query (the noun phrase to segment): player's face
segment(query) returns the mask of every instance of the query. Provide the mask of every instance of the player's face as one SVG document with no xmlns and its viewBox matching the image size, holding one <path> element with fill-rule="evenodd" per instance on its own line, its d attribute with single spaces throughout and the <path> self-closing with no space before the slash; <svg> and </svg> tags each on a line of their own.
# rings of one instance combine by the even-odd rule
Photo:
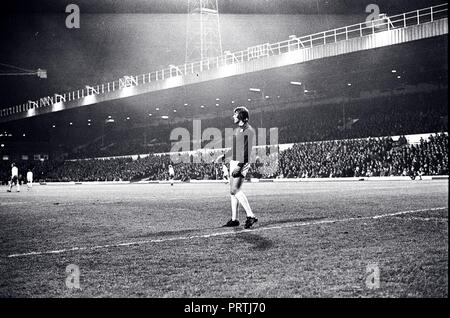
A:
<svg viewBox="0 0 450 318">
<path fill-rule="evenodd" d="M 239 123 L 238 113 L 236 111 L 233 116 L 233 119 L 235 124 Z"/>
</svg>

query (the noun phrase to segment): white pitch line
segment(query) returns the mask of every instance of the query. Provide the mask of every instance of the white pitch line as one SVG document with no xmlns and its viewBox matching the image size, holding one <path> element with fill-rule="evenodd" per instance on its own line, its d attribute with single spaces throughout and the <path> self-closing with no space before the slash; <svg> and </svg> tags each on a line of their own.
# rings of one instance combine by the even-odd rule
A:
<svg viewBox="0 0 450 318">
<path fill-rule="evenodd" d="M 420 217 L 405 217 L 399 218 L 401 217 L 397 217 L 395 218 L 399 220 L 414 221 L 428 221 L 441 222 L 443 223 L 448 222 L 448 218 L 444 218 L 428 217 L 424 218 Z"/>
<path fill-rule="evenodd" d="M 9 202 L 4 202 L 0 203 L 0 207 L 2 206 L 15 205 L 24 204 L 28 204 L 31 202 L 27 201 L 13 201 Z"/>
<path fill-rule="evenodd" d="M 305 226 L 348 222 L 352 221 L 373 219 L 374 220 L 408 214 L 432 211 L 438 211 L 448 209 L 448 207 L 440 207 L 436 208 L 431 208 L 415 210 L 411 210 L 385 214 L 363 217 L 354 217 L 342 219 L 336 219 L 316 221 L 291 223 L 278 226 L 273 226 L 250 229 L 239 231 L 229 231 L 219 232 L 201 235 L 185 236 L 139 241 L 114 244 L 101 245 L 89 247 L 76 247 L 64 249 L 38 252 L 19 253 L 8 255 L 8 258 L 22 257 L 27 256 L 35 256 L 53 254 L 59 254 L 73 251 L 90 250 L 95 250 L 116 247 L 122 247 L 137 246 L 147 244 L 168 242 L 207 238 L 230 235 L 260 231 L 266 231 L 271 230 L 291 228 Z"/>
</svg>

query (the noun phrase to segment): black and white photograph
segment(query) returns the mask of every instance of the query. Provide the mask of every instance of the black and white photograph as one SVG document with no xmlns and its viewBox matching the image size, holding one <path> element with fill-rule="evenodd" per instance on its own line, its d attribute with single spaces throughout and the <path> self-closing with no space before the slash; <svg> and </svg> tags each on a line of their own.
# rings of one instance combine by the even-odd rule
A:
<svg viewBox="0 0 450 318">
<path fill-rule="evenodd" d="M 133 298 L 164 301 L 167 312 L 177 314 L 254 314 L 277 313 L 275 299 L 448 299 L 448 3 L 440 0 L 19 0 L 0 3 L 0 299 L 59 298 Z"/>
</svg>

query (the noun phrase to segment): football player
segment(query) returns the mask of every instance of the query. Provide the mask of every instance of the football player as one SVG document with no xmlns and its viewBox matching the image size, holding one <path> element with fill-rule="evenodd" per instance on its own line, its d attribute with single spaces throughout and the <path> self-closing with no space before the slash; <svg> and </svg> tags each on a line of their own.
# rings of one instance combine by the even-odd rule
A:
<svg viewBox="0 0 450 318">
<path fill-rule="evenodd" d="M 11 192 L 13 184 L 17 187 L 17 192 L 20 192 L 20 187 L 18 170 L 17 165 L 16 167 L 15 163 L 12 163 L 11 168 L 11 180 L 9 186 L 9 190 L 8 188 L 7 192 Z"/>
<path fill-rule="evenodd" d="M 238 127 L 233 137 L 233 144 L 230 151 L 226 154 L 219 157 L 218 160 L 220 160 L 231 152 L 230 171 L 230 184 L 231 206 L 232 214 L 231 219 L 223 226 L 228 227 L 234 227 L 240 225 L 237 215 L 238 208 L 240 203 L 246 212 L 247 218 L 244 227 L 247 229 L 252 227 L 258 220 L 254 214 L 249 204 L 247 197 L 241 189 L 243 183 L 250 166 L 250 161 L 254 138 L 255 138 L 255 132 L 248 122 L 249 120 L 249 110 L 245 107 L 241 106 L 234 109 L 233 116 L 234 123 L 238 125 Z"/>
<path fill-rule="evenodd" d="M 225 157 L 222 157 L 222 167 L 223 179 L 226 185 L 229 181 L 229 172 L 227 166 L 225 162 Z"/>
<path fill-rule="evenodd" d="M 32 188 L 33 178 L 33 173 L 30 168 L 29 170 L 28 168 L 27 176 L 26 174 L 27 184 L 27 190 L 30 190 Z"/>
<path fill-rule="evenodd" d="M 171 183 L 171 186 L 173 186 L 173 180 L 175 175 L 174 170 L 172 165 L 169 165 L 168 169 L 169 171 L 169 179 Z"/>
</svg>

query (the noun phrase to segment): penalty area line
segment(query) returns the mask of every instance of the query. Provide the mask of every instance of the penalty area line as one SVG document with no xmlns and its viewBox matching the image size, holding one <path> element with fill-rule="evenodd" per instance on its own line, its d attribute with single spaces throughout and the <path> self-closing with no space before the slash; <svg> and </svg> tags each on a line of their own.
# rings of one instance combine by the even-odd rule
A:
<svg viewBox="0 0 450 318">
<path fill-rule="evenodd" d="M 396 212 L 372 216 L 360 217 L 353 217 L 341 219 L 335 219 L 305 222 L 300 222 L 289 224 L 285 224 L 277 226 L 270 226 L 250 229 L 246 229 L 241 231 L 230 231 L 218 232 L 207 234 L 187 236 L 182 236 L 170 238 L 166 238 L 129 242 L 124 243 L 100 245 L 88 247 L 74 247 L 65 249 L 45 251 L 38 252 L 40 251 L 13 254 L 6 256 L 9 258 L 13 258 L 31 256 L 35 256 L 59 254 L 76 251 L 89 251 L 110 248 L 126 247 L 157 243 L 161 243 L 197 239 L 206 239 L 215 237 L 240 234 L 242 233 L 257 232 L 281 229 L 327 224 L 340 223 L 365 220 L 375 220 L 384 218 L 395 217 L 402 215 L 424 212 L 437 211 L 448 209 L 448 207 L 439 207 L 437 208 L 431 208 Z"/>
</svg>

